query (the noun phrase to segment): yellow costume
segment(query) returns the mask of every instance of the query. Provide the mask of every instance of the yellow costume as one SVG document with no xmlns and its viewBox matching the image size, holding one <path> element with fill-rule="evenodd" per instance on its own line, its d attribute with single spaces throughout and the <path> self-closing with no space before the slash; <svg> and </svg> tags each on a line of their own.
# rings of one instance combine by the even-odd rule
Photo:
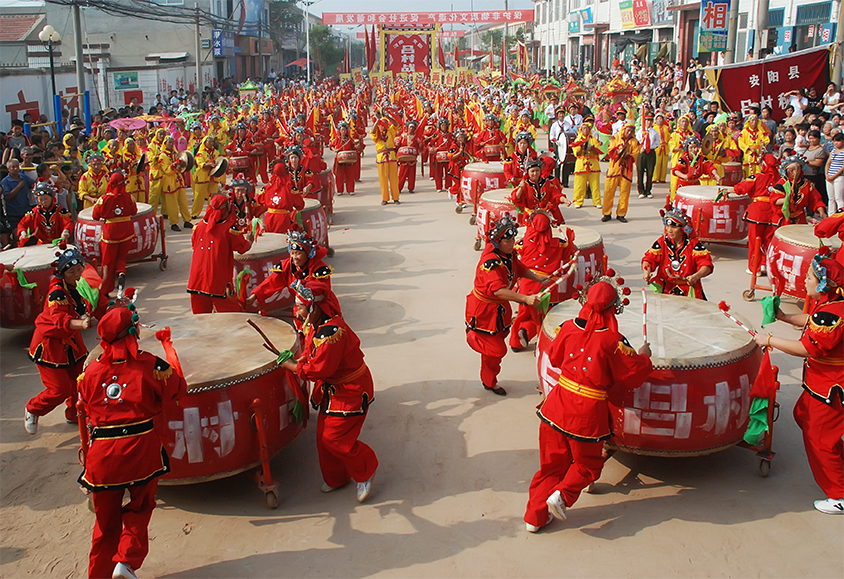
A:
<svg viewBox="0 0 844 579">
<path fill-rule="evenodd" d="M 756 115 L 751 115 L 748 119 L 740 135 L 738 145 L 743 154 L 743 167 L 745 179 L 749 178 L 754 175 L 762 171 L 761 163 L 762 151 L 770 141 L 770 139 L 766 132 L 759 127 Z M 755 123 L 756 127 L 752 128 Z"/>
<path fill-rule="evenodd" d="M 694 132 L 690 130 L 682 131 L 679 129 L 672 133 L 672 134 L 669 146 L 669 150 L 671 157 L 671 167 L 675 166 L 683 153 L 683 144 L 689 137 L 694 136 Z M 670 187 L 671 199 L 673 202 L 678 186 L 678 179 L 672 172 L 671 177 L 671 183 Z"/>
<path fill-rule="evenodd" d="M 196 157 L 196 167 L 193 176 L 193 191 L 194 197 L 191 211 L 191 215 L 196 219 L 202 217 L 205 201 L 215 194 L 218 188 L 218 183 L 225 182 L 226 177 L 224 173 L 221 177 L 214 178 L 210 174 L 219 157 L 216 147 L 211 146 L 211 141 L 212 137 L 205 137 L 199 147 Z"/>
<path fill-rule="evenodd" d="M 123 152 L 123 163 L 126 168 L 126 191 L 131 194 L 135 201 L 145 203 L 147 198 L 143 174 L 137 172 L 137 165 L 142 155 L 136 148 L 135 154 L 125 150 Z"/>
<path fill-rule="evenodd" d="M 654 125 L 654 129 L 656 129 L 660 136 L 660 146 L 656 151 L 656 162 L 653 179 L 656 183 L 665 183 L 667 174 L 670 155 L 670 142 L 672 135 L 670 128 L 668 124 L 663 123 L 662 125 Z"/>
<path fill-rule="evenodd" d="M 184 176 L 177 165 L 178 151 L 169 151 L 163 148 L 158 155 L 158 164 L 161 174 L 160 183 L 160 190 L 163 197 L 162 202 L 167 214 L 170 225 L 177 225 L 179 214 L 187 225 L 191 220 L 191 215 L 189 211 L 185 190 Z"/>
<path fill-rule="evenodd" d="M 615 192 L 619 188 L 619 199 L 616 216 L 625 217 L 628 210 L 630 192 L 632 183 L 633 167 L 640 150 L 640 146 L 635 136 L 625 141 L 624 136 L 624 129 L 621 132 L 612 137 L 608 147 L 610 163 L 605 181 L 602 212 L 604 216 L 611 216 L 613 207 Z M 635 127 L 631 122 L 627 126 Z"/>
<path fill-rule="evenodd" d="M 393 201 L 399 201 L 399 181 L 396 154 L 395 138 L 398 130 L 396 125 L 391 123 L 386 131 L 386 139 L 381 139 L 379 127 L 383 126 L 383 120 L 376 123 L 370 133 L 376 147 L 376 161 L 382 197 L 382 202 L 389 202 L 391 195 Z"/>
<path fill-rule="evenodd" d="M 160 163 L 159 156 L 164 147 L 163 140 L 159 140 L 156 133 L 150 141 L 148 146 L 147 155 L 149 166 L 149 203 L 152 207 L 154 213 L 157 211 L 161 201 L 162 187 L 162 173 L 160 167 Z M 165 212 L 167 207 L 164 207 Z"/>
<path fill-rule="evenodd" d="M 78 194 L 80 199 L 87 195 L 98 199 L 106 193 L 109 179 L 109 172 L 105 169 L 96 174 L 90 167 L 80 178 L 78 185 Z M 84 204 L 84 209 L 92 208 L 94 204 L 85 199 Z"/>
<path fill-rule="evenodd" d="M 583 206 L 588 183 L 594 206 L 601 207 L 600 178 L 600 141 L 591 134 L 591 125 L 583 124 L 580 129 L 576 138 L 572 145 L 573 152 L 576 157 L 573 199 L 573 206 L 578 207 Z M 584 135 L 584 127 L 588 127 L 589 136 Z"/>
</svg>

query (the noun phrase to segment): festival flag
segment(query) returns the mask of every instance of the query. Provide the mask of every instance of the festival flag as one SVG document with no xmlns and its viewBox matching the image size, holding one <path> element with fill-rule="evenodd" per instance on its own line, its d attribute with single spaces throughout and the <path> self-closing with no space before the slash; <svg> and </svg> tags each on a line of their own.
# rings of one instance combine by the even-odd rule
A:
<svg viewBox="0 0 844 579">
<path fill-rule="evenodd" d="M 490 42 L 490 46 L 489 63 L 488 68 L 493 71 L 494 65 L 494 58 L 493 45 L 491 40 Z"/>
<path fill-rule="evenodd" d="M 365 46 L 365 63 L 368 68 L 370 60 L 371 44 L 369 35 L 365 28 L 364 34 Z"/>
<path fill-rule="evenodd" d="M 460 60 L 457 40 L 455 38 L 454 45 L 454 68 L 459 70 L 460 66 Z"/>
<path fill-rule="evenodd" d="M 445 69 L 445 59 L 442 46 L 442 40 L 438 38 L 438 61 L 440 65 L 441 68 Z"/>
<path fill-rule="evenodd" d="M 377 56 L 377 43 L 375 33 L 375 26 L 373 25 L 371 32 L 371 36 L 370 45 L 371 43 L 370 57 L 368 63 L 368 68 L 371 72 L 376 62 Z"/>
<path fill-rule="evenodd" d="M 500 65 L 500 70 L 502 77 L 506 77 L 507 73 L 506 49 L 506 39 L 502 38 L 501 60 Z"/>
</svg>

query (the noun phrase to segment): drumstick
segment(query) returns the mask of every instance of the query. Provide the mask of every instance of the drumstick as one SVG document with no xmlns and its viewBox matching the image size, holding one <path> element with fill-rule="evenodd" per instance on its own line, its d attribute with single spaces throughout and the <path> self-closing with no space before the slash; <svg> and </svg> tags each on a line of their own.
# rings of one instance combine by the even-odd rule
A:
<svg viewBox="0 0 844 579">
<path fill-rule="evenodd" d="M 722 313 L 751 335 L 756 338 L 757 332 L 747 326 L 739 320 L 729 313 L 730 306 L 724 301 L 721 301 L 718 306 Z"/>
<path fill-rule="evenodd" d="M 271 341 L 267 336 L 257 325 L 252 319 L 248 319 L 247 323 L 261 335 L 265 342 L 264 347 L 276 355 L 280 355 L 280 351 L 273 345 Z"/>
<path fill-rule="evenodd" d="M 648 343 L 647 330 L 647 293 L 645 288 L 642 288 L 643 308 L 643 335 L 644 343 L 646 344 Z"/>
</svg>

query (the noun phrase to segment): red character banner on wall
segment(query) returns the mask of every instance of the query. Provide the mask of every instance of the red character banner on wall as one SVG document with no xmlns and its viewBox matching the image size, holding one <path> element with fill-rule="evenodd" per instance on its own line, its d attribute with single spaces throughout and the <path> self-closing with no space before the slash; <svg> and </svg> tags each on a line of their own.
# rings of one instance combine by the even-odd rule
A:
<svg viewBox="0 0 844 579">
<path fill-rule="evenodd" d="M 418 72 L 425 73 L 430 72 L 430 49 L 427 35 L 389 35 L 389 40 L 387 44 L 386 65 L 387 70 L 396 73 L 414 73 Z"/>
</svg>

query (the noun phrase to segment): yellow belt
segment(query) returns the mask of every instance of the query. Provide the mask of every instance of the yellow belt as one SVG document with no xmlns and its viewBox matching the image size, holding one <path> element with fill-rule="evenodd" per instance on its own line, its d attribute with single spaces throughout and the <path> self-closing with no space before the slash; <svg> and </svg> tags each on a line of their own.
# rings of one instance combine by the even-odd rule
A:
<svg viewBox="0 0 844 579">
<path fill-rule="evenodd" d="M 107 219 L 104 221 L 107 223 L 118 223 L 127 222 L 131 220 L 131 217 L 126 216 L 124 217 L 119 217 Z"/>
<path fill-rule="evenodd" d="M 762 196 L 754 198 L 754 201 L 766 202 L 770 202 L 770 197 L 768 196 Z"/>
<path fill-rule="evenodd" d="M 484 294 L 473 288 L 473 295 L 483 302 L 490 303 L 501 303 L 505 301 L 495 297 L 488 296 Z"/>
<path fill-rule="evenodd" d="M 285 209 L 267 208 L 267 212 L 271 214 L 288 214 L 291 212 Z"/>
<path fill-rule="evenodd" d="M 844 365 L 844 358 L 822 357 L 818 358 L 814 357 L 811 357 L 810 360 L 825 365 L 839 366 Z"/>
<path fill-rule="evenodd" d="M 344 384 L 352 381 L 358 378 L 364 374 L 367 369 L 366 363 L 362 363 L 360 367 L 349 374 L 332 379 L 330 383 L 335 384 Z"/>
<path fill-rule="evenodd" d="M 558 383 L 565 389 L 584 397 L 596 400 L 603 400 L 607 399 L 607 393 L 604 391 L 588 387 L 577 383 L 567 378 L 561 374 Z"/>
</svg>

